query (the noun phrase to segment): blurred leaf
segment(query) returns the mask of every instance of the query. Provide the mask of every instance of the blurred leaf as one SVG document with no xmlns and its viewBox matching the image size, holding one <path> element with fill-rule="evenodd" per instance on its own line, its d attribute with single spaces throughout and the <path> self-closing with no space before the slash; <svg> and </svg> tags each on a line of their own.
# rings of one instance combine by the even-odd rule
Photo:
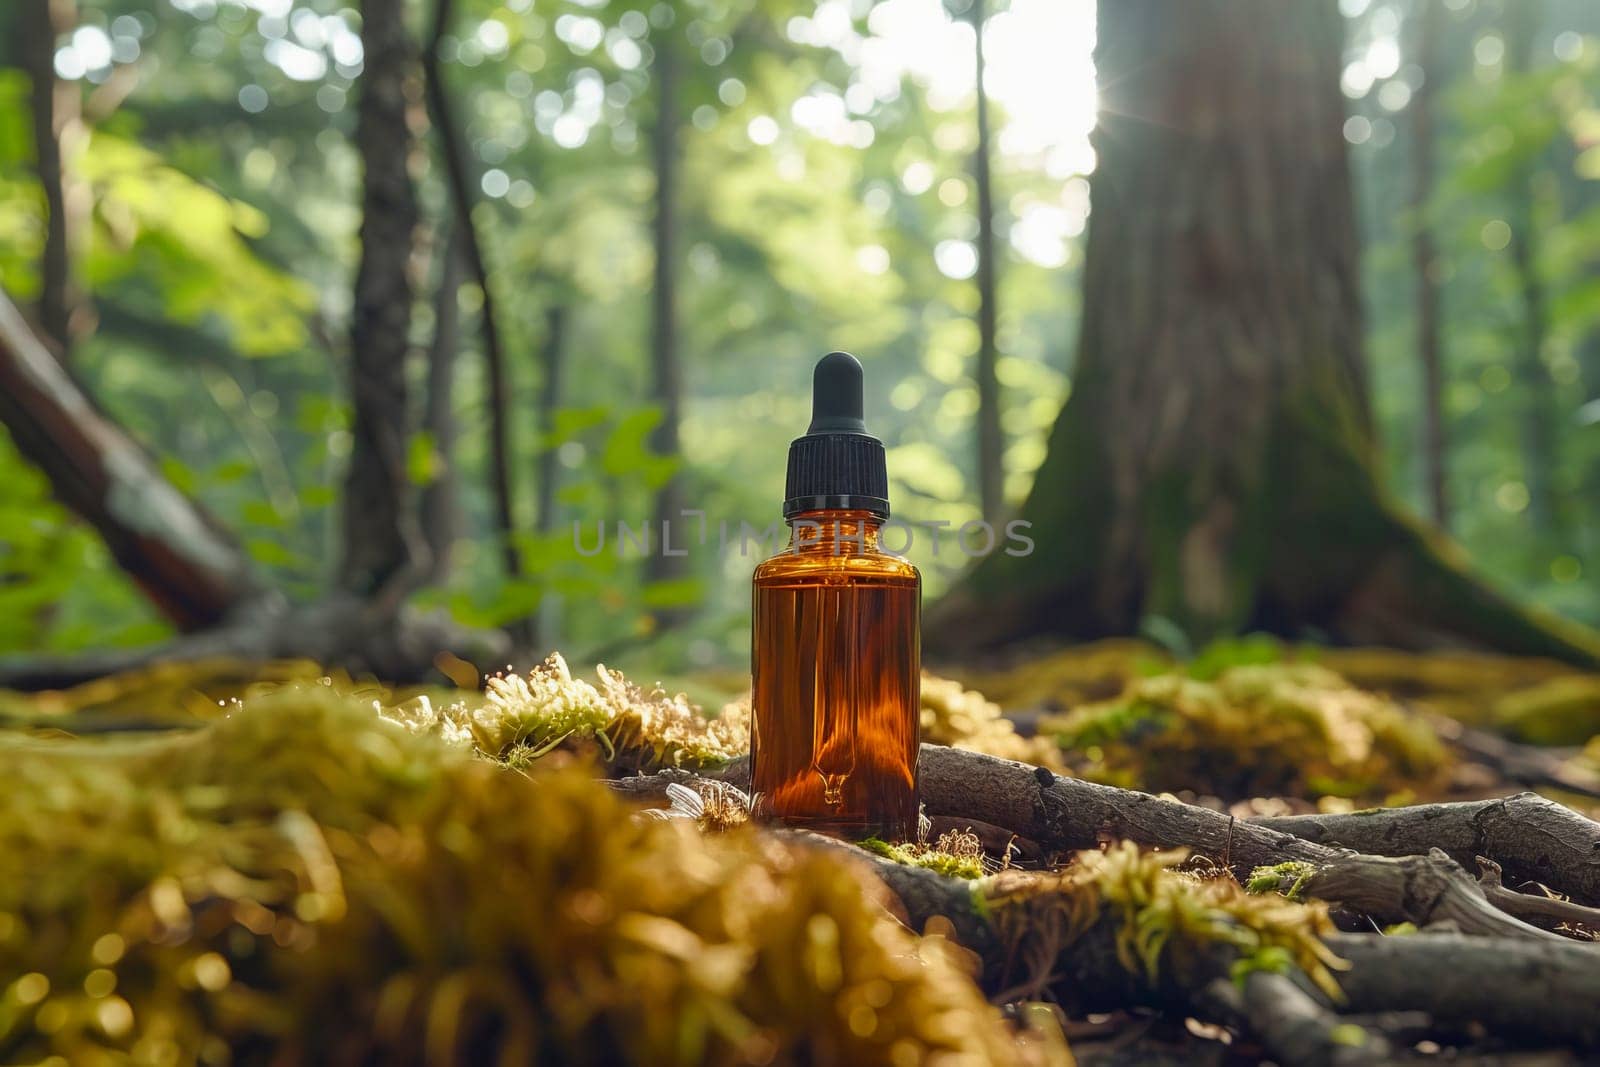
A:
<svg viewBox="0 0 1600 1067">
<path fill-rule="evenodd" d="M 408 443 L 407 466 L 407 475 L 411 484 L 420 488 L 430 486 L 443 471 L 443 459 L 438 453 L 433 435 L 427 431 L 418 431 L 412 434 Z"/>
</svg>

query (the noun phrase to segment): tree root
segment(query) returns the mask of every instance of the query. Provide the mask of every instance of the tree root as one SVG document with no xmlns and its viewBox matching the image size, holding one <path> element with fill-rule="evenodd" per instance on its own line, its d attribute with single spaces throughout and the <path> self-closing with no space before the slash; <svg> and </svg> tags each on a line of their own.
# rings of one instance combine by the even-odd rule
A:
<svg viewBox="0 0 1600 1067">
<path fill-rule="evenodd" d="M 370 675 L 401 683 L 423 681 L 433 676 L 441 649 L 477 665 L 503 664 L 511 649 L 503 634 L 463 628 L 441 613 L 426 613 L 376 600 L 337 596 L 313 605 L 290 608 L 272 597 L 252 602 L 222 625 L 188 634 L 161 645 L 62 657 L 0 657 L 0 689 L 31 691 L 68 688 L 116 673 L 175 663 L 240 662 L 257 663 L 304 658 L 357 676 Z"/>
<path fill-rule="evenodd" d="M 1309 894 L 1334 903 L 1348 904 L 1384 923 L 1408 921 L 1421 925 L 1448 919 L 1470 933 L 1541 937 L 1546 933 L 1488 906 L 1481 890 L 1459 865 L 1444 856 L 1412 863 L 1353 853 L 1204 808 L 1137 792 L 1053 775 L 1050 771 L 970 752 L 924 745 L 920 763 L 922 796 L 929 815 L 961 815 L 1014 830 L 1049 850 L 1064 852 L 1095 848 L 1108 839 L 1124 839 L 1157 849 L 1186 848 L 1204 860 L 1229 869 L 1243 885 L 1259 867 L 1289 867 L 1297 878 L 1310 875 L 1318 881 Z"/>
<path fill-rule="evenodd" d="M 1532 792 L 1480 801 L 1431 804 L 1336 815 L 1307 815 L 1259 818 L 1248 821 L 1254 828 L 1291 834 L 1307 842 L 1348 848 L 1375 856 L 1422 855 L 1437 847 L 1462 866 L 1472 865 L 1480 855 L 1496 862 L 1512 880 L 1542 883 L 1585 905 L 1600 906 L 1600 824 Z"/>
<path fill-rule="evenodd" d="M 1551 887 L 1578 897 L 1587 868 L 1576 860 L 1593 834 L 1596 866 L 1600 868 L 1600 825 L 1531 793 L 1502 800 L 1386 809 L 1367 814 L 1242 820 L 1214 810 L 1138 792 L 1054 775 L 1049 770 L 972 752 L 924 744 L 918 765 L 925 813 L 938 825 L 980 824 L 990 840 L 1007 831 L 1016 834 L 1037 857 L 1097 848 L 1112 840 L 1128 840 L 1157 850 L 1186 849 L 1199 861 L 1226 868 L 1244 885 L 1262 868 L 1279 868 L 1281 888 L 1355 909 L 1381 923 L 1448 924 L 1467 934 L 1542 939 L 1553 935 L 1526 920 L 1527 902 L 1498 895 L 1493 901 L 1462 866 L 1462 859 L 1520 857 L 1528 867 L 1530 837 L 1547 836 L 1542 857 L 1561 845 L 1568 860 L 1552 874 L 1550 863 L 1539 867 Z M 663 797 L 666 780 L 632 779 L 620 787 L 647 796 Z M 724 768 L 716 777 L 740 784 L 743 763 Z M 1447 830 L 1464 822 L 1476 831 L 1469 839 Z M 1350 826 L 1361 828 L 1365 836 L 1353 841 Z M 1382 826 L 1405 828 L 1387 834 Z"/>
<path fill-rule="evenodd" d="M 1426 1015 L 1435 1030 L 1459 1035 L 1475 1027 L 1531 1047 L 1600 1048 L 1600 1016 L 1582 1007 L 1600 1002 L 1600 950 L 1548 932 L 1524 921 L 1584 922 L 1594 910 L 1556 900 L 1529 909 L 1538 898 L 1474 881 L 1447 852 L 1391 856 L 1364 855 L 1263 825 L 1280 820 L 1242 821 L 1217 812 L 1149 795 L 1055 776 L 1048 771 L 975 753 L 924 745 L 919 766 L 925 807 L 937 821 L 982 823 L 991 838 L 1011 831 L 1050 855 L 1095 848 L 1122 837 L 1156 849 L 1185 848 L 1231 871 L 1282 865 L 1261 875 L 1301 894 L 1339 902 L 1378 918 L 1454 930 L 1408 936 L 1332 935 L 1325 942 L 1351 966 L 1336 978 L 1345 998 L 1336 1004 L 1296 971 L 1234 973 L 1238 954 L 1222 944 L 1185 968 L 1163 967 L 1157 979 L 1127 965 L 1118 952 L 1120 918 L 1109 908 L 1071 937 L 1040 925 L 1047 913 L 994 908 L 972 883 L 881 858 L 843 842 L 800 831 L 776 831 L 787 838 L 867 864 L 893 894 L 897 913 L 913 929 L 945 935 L 973 954 L 981 984 L 997 1000 L 1049 997 L 1076 1013 L 1145 1007 L 1198 1018 L 1252 1034 L 1278 1062 L 1332 1065 L 1386 1061 L 1415 1039 L 1414 1021 L 1387 1038 L 1383 1018 L 1396 1012 Z M 1478 805 L 1427 805 L 1448 828 L 1469 808 L 1494 832 L 1472 842 L 1505 843 L 1513 827 L 1493 821 L 1533 815 L 1544 830 L 1583 831 L 1588 820 L 1560 818 L 1539 798 L 1514 797 Z M 668 784 L 710 788 L 708 780 L 685 769 L 614 781 L 616 789 L 649 802 L 664 803 Z M 1031 924 L 1023 935 L 999 928 L 1008 913 Z M 717 777 L 737 781 L 743 766 L 736 763 Z M 1518 899 L 1497 910 L 1504 894 Z"/>
</svg>

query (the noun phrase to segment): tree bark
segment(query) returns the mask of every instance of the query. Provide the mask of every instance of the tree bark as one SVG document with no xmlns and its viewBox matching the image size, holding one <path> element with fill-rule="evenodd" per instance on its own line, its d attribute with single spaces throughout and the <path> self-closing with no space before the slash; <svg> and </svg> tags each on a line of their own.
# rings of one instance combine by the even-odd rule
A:
<svg viewBox="0 0 1600 1067">
<path fill-rule="evenodd" d="M 521 557 L 513 537 L 516 528 L 510 409 L 511 389 L 499 326 L 500 320 L 483 250 L 471 213 L 475 198 L 469 170 L 469 148 L 464 144 L 444 84 L 439 49 L 454 16 L 454 0 L 437 0 L 430 37 L 423 59 L 428 106 L 432 122 L 439 133 L 440 153 L 445 167 L 454 224 L 463 241 L 466 260 L 481 293 L 480 322 L 488 380 L 490 485 L 502 562 L 507 577 L 519 577 L 522 573 Z"/>
<path fill-rule="evenodd" d="M 448 577 L 454 545 L 462 531 L 459 476 L 456 453 L 458 426 L 454 410 L 454 383 L 460 343 L 459 290 L 465 278 L 465 249 L 459 225 L 453 225 L 439 253 L 440 273 L 434 304 L 434 333 L 427 356 L 427 388 L 422 415 L 423 429 L 430 435 L 437 464 L 431 482 L 422 490 L 420 508 L 423 536 L 429 551 L 429 581 L 437 583 Z"/>
<path fill-rule="evenodd" d="M 975 35 L 977 144 L 972 158 L 977 200 L 977 280 L 979 295 L 978 321 L 980 342 L 975 375 L 978 395 L 977 428 L 978 480 L 983 518 L 992 524 L 998 524 L 1004 512 L 1004 440 L 1001 417 L 1002 405 L 997 372 L 997 271 L 994 226 L 994 205 L 991 167 L 992 155 L 988 97 L 985 85 L 984 37 L 986 22 L 986 0 L 974 0 L 970 16 Z"/>
<path fill-rule="evenodd" d="M 1339 979 L 1348 1011 L 1385 1011 L 1408 1007 L 1424 1010 L 1442 1025 L 1485 1027 L 1498 1035 L 1515 1037 L 1535 1044 L 1595 1046 L 1600 1040 L 1600 1013 L 1592 1009 L 1600 1000 L 1600 949 L 1585 944 L 1468 937 L 1443 932 L 1414 936 L 1384 937 L 1340 935 L 1329 938 L 1330 947 L 1353 966 Z"/>
<path fill-rule="evenodd" d="M 1544 883 L 1586 905 L 1600 905 L 1600 825 L 1557 803 L 1529 792 L 1509 797 L 1478 801 L 1434 804 L 1333 815 L 1286 816 L 1251 820 L 1253 825 L 1287 833 L 1323 845 L 1348 848 L 1378 856 L 1421 855 L 1436 847 L 1469 870 L 1479 856 L 1494 860 L 1514 880 Z"/>
<path fill-rule="evenodd" d="M 1342 25 L 1335 5 L 1261 0 L 1197 0 L 1179 5 L 1150 0 L 1105 0 L 1100 5 L 1096 62 L 1102 84 L 1081 328 L 1073 387 L 1021 517 L 1031 522 L 1035 549 L 1029 556 L 989 555 L 928 616 L 924 641 L 932 655 L 989 648 L 1038 634 L 1080 639 L 1137 632 L 1157 618 L 1182 630 L 1194 644 L 1249 629 L 1423 649 L 1458 645 L 1600 664 L 1600 636 L 1527 612 L 1469 576 L 1429 534 L 1397 513 L 1379 485 L 1363 352 L 1357 252 L 1339 80 Z"/>
<path fill-rule="evenodd" d="M 655 453 L 677 459 L 681 454 L 679 431 L 682 412 L 683 377 L 678 342 L 676 275 L 679 261 L 678 236 L 678 178 L 680 155 L 679 48 L 678 37 L 683 30 L 675 23 L 653 35 L 656 113 L 651 133 L 651 149 L 656 182 L 652 228 L 654 251 L 651 334 L 652 398 L 662 417 L 651 438 Z M 667 523 L 683 528 L 684 488 L 681 473 L 675 471 L 654 495 L 653 520 L 656 537 L 663 539 Z M 646 578 L 652 582 L 678 579 L 686 573 L 686 557 L 667 554 L 658 540 L 646 558 Z M 677 612 L 660 612 L 669 619 Z M 681 549 L 681 533 L 675 540 Z"/>
<path fill-rule="evenodd" d="M 403 0 L 364 0 L 361 9 L 365 57 L 357 115 L 356 144 L 364 165 L 360 261 L 355 286 L 351 333 L 352 450 L 344 488 L 340 587 L 359 596 L 371 596 L 411 578 L 419 538 L 407 468 L 408 434 L 406 364 L 413 296 L 411 266 L 418 212 L 410 171 L 413 142 L 408 119 L 407 86 L 414 74 L 415 56 L 405 23 Z"/>
<path fill-rule="evenodd" d="M 1416 295 L 1416 345 L 1422 380 L 1423 429 L 1420 442 L 1426 499 L 1432 520 L 1441 531 L 1449 529 L 1448 448 L 1443 406 L 1443 358 L 1440 316 L 1441 288 L 1437 274 L 1437 250 L 1428 209 L 1433 195 L 1435 166 L 1434 110 L 1443 68 L 1438 59 L 1438 46 L 1443 30 L 1444 10 L 1442 0 L 1422 0 L 1422 10 L 1413 16 L 1417 62 L 1423 78 L 1410 103 L 1412 168 L 1411 211 L 1413 223 L 1412 253 Z"/>
<path fill-rule="evenodd" d="M 100 533 L 113 557 L 169 619 L 184 630 L 215 624 L 261 591 L 246 555 L 215 519 L 170 484 L 141 446 L 98 410 L 28 327 L 10 299 L 0 293 L 0 417 L 22 456 L 45 473 L 56 496 Z"/>
<path fill-rule="evenodd" d="M 45 197 L 46 227 L 37 318 L 45 335 L 64 361 L 69 356 L 72 339 L 72 314 L 76 299 L 72 280 L 67 185 L 62 156 L 62 136 L 67 124 L 76 120 L 78 87 L 62 84 L 55 75 L 54 60 L 57 39 L 76 21 L 73 0 L 20 0 L 21 26 L 20 58 L 29 76 L 36 174 Z"/>
</svg>

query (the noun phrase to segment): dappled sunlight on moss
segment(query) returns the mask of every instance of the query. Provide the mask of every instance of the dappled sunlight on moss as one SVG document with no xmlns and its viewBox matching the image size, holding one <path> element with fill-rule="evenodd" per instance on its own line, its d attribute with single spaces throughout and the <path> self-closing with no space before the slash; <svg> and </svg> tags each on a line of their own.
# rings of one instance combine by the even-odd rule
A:
<svg viewBox="0 0 1600 1067">
<path fill-rule="evenodd" d="M 1042 721 L 1041 730 L 1056 737 L 1080 774 L 1117 784 L 1160 790 L 1190 789 L 1228 797 L 1281 793 L 1300 795 L 1379 796 L 1404 788 L 1421 788 L 1446 765 L 1446 752 L 1429 727 L 1386 698 L 1353 687 L 1331 671 L 1307 664 L 1232 667 L 1210 682 L 1169 674 L 1135 680 L 1118 697 Z"/>
<path fill-rule="evenodd" d="M 978 879 L 986 873 L 984 852 L 979 837 L 971 832 L 951 830 L 944 833 L 933 843 L 890 843 L 877 838 L 869 838 L 859 843 L 861 847 L 872 853 L 905 865 L 923 867 L 945 876 L 966 879 Z"/>
</svg>

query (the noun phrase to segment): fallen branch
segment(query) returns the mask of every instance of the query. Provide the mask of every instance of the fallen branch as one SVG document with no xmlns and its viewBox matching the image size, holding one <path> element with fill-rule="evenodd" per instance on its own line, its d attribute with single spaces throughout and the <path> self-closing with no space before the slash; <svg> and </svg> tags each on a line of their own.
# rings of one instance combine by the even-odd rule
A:
<svg viewBox="0 0 1600 1067">
<path fill-rule="evenodd" d="M 1045 973 L 1040 974 L 1006 950 L 1007 941 L 994 926 L 991 912 L 979 905 L 972 885 L 920 868 L 903 866 L 818 835 L 804 834 L 802 840 L 866 860 L 902 906 L 907 924 L 922 931 L 944 930 L 983 962 L 982 986 L 998 999 L 1008 999 L 1006 991 L 1022 989 L 1049 995 L 1081 1012 L 1145 1006 L 1205 1019 L 1253 1033 L 1278 1061 L 1316 1066 L 1375 1062 L 1390 1051 L 1382 1037 L 1324 1007 L 1315 996 L 1283 975 L 1253 970 L 1238 983 L 1230 974 L 1237 954 L 1221 946 L 1198 966 L 1198 975 L 1181 975 L 1174 967 L 1163 967 L 1156 982 L 1128 968 L 1118 955 L 1116 921 L 1104 915 L 1068 943 L 1056 946 L 1043 934 L 1047 957 Z"/>
<path fill-rule="evenodd" d="M 1157 849 L 1184 849 L 1231 871 L 1243 885 L 1256 868 L 1300 865 L 1296 877 L 1315 873 L 1319 880 L 1310 895 L 1359 909 L 1383 923 L 1410 921 L 1420 926 L 1445 919 L 1472 933 L 1544 937 L 1545 932 L 1487 907 L 1481 890 L 1464 870 L 1444 871 L 1438 862 L 1412 863 L 1355 854 L 1209 809 L 1147 794 L 1054 775 L 1046 769 L 961 750 L 923 744 L 919 766 L 922 796 L 929 815 L 966 817 L 1008 828 L 1050 850 L 1065 852 L 1096 848 L 1109 839 L 1124 839 Z"/>
<path fill-rule="evenodd" d="M 1239 999 L 1222 994 L 1226 969 L 1192 990 L 1166 981 L 1152 987 L 1122 966 L 1115 951 L 1115 928 L 1104 916 L 1055 958 L 1050 990 L 1080 1011 L 1110 1010 L 1140 1005 L 1177 1010 L 1237 1026 L 1244 1022 L 1282 1063 L 1372 1062 L 1382 1058 L 1382 1037 L 1341 1015 L 1416 1010 L 1427 1012 L 1437 1024 L 1456 1028 L 1480 1023 L 1494 1033 L 1537 1046 L 1563 1043 L 1588 1048 L 1600 1046 L 1600 1014 L 1581 1007 L 1600 1003 L 1600 949 L 1558 938 L 1478 937 L 1447 933 L 1404 936 L 1332 935 L 1326 943 L 1352 966 L 1337 978 L 1346 999 L 1336 1013 L 1306 988 L 1291 994 L 1280 976 L 1258 972 L 1247 977 Z M 941 916 L 954 936 L 984 960 L 986 989 L 1004 988 L 1015 976 L 994 929 L 975 908 L 972 885 L 869 857 L 874 870 L 902 902 L 911 925 L 920 930 Z"/>
<path fill-rule="evenodd" d="M 1479 885 L 1488 901 L 1496 907 L 1533 925 L 1544 927 L 1582 927 L 1596 937 L 1600 937 L 1600 910 L 1555 897 L 1534 893 L 1523 893 L 1503 886 L 1501 868 L 1491 860 L 1479 857 L 1477 861 L 1480 869 Z"/>
<path fill-rule="evenodd" d="M 1491 906 L 1477 882 L 1447 855 L 1405 858 L 1364 855 L 1312 841 L 1209 809 L 1134 791 L 1056 776 L 1046 769 L 963 750 L 924 744 L 920 754 L 919 771 L 924 809 L 935 825 L 958 826 L 964 822 L 983 826 L 991 840 L 1008 830 L 1045 854 L 1097 849 L 1109 840 L 1129 840 L 1151 849 L 1185 849 L 1199 858 L 1229 869 L 1242 885 L 1260 868 L 1282 868 L 1285 890 L 1293 888 L 1331 903 L 1346 905 L 1384 923 L 1410 922 L 1420 927 L 1445 921 L 1466 934 L 1539 938 L 1557 936 Z M 693 785 L 695 775 L 674 770 L 656 781 L 627 779 L 619 788 L 660 801 L 669 780 Z M 721 780 L 741 783 L 742 763 L 719 772 Z"/>
<path fill-rule="evenodd" d="M 8 297 L 0 292 L 0 418 L 20 453 L 46 476 L 57 499 L 96 529 L 121 568 L 147 593 L 159 610 L 181 628 L 192 629 L 214 624 L 264 592 L 246 553 L 211 515 L 167 481 L 147 452 L 91 401 L 33 333 Z"/>
<path fill-rule="evenodd" d="M 946 933 L 978 957 L 983 988 L 998 999 L 1050 995 L 1077 1013 L 1145 1006 L 1218 1022 L 1253 1033 L 1280 1062 L 1323 1064 L 1374 1062 L 1391 1054 L 1377 1018 L 1384 1013 L 1422 1011 L 1439 1026 L 1458 1029 L 1479 1022 L 1495 1034 L 1536 1045 L 1600 1046 L 1600 1017 L 1572 1006 L 1600 1002 L 1600 950 L 1545 933 L 1491 908 L 1476 884 L 1447 856 L 1371 857 L 1335 849 L 1211 811 L 1138 793 L 1040 774 L 1024 764 L 924 745 L 921 765 L 924 796 L 930 808 L 968 807 L 974 820 L 1026 833 L 1049 850 L 1093 849 L 1108 837 L 1123 837 L 1160 848 L 1192 847 L 1236 867 L 1262 859 L 1305 864 L 1301 891 L 1338 898 L 1375 913 L 1404 912 L 1454 924 L 1464 932 L 1391 937 L 1334 935 L 1326 943 L 1352 967 L 1338 978 L 1348 1000 L 1334 1006 L 1295 979 L 1256 971 L 1235 982 L 1226 948 L 1180 975 L 1165 966 L 1156 982 L 1127 967 L 1118 956 L 1114 913 L 1108 912 L 1064 942 L 1059 930 L 1031 926 L 1021 938 L 997 929 L 999 911 L 981 901 L 975 884 L 885 860 L 840 841 L 788 830 L 783 835 L 867 864 L 894 895 L 902 918 L 916 930 Z M 662 802 L 669 783 L 701 788 L 707 781 L 689 771 L 673 770 L 612 783 L 620 792 Z"/>
<path fill-rule="evenodd" d="M 1277 1062 L 1316 1067 L 1364 1064 L 1385 1060 L 1392 1052 L 1384 1035 L 1336 1013 L 1287 975 L 1253 971 L 1241 984 L 1229 978 L 1215 978 L 1197 993 L 1196 1002 L 1213 1017 L 1232 1017 L 1231 1027 L 1253 1033 Z"/>
<path fill-rule="evenodd" d="M 1479 938 L 1440 933 L 1405 936 L 1335 935 L 1327 940 L 1331 948 L 1353 966 L 1339 978 L 1350 1011 L 1374 1011 L 1412 1008 L 1428 1012 L 1438 1024 L 1455 1026 L 1482 1025 L 1498 1035 L 1537 1045 L 1572 1044 L 1592 1048 L 1600 1045 L 1600 1013 L 1593 1009 L 1600 1001 L 1600 948 L 1570 941 Z"/>
<path fill-rule="evenodd" d="M 1464 866 L 1472 865 L 1480 855 L 1496 862 L 1511 879 L 1545 884 L 1586 905 L 1600 906 L 1600 824 L 1532 792 L 1506 798 L 1383 809 L 1336 815 L 1302 815 L 1250 819 L 1254 828 L 1291 834 L 1306 841 L 1381 856 L 1421 855 L 1436 847 Z"/>
<path fill-rule="evenodd" d="M 1394 858 L 1346 854 L 1322 866 L 1308 867 L 1297 863 L 1261 869 L 1249 881 L 1253 891 L 1267 886 L 1296 898 L 1307 897 L 1336 903 L 1369 915 L 1386 915 L 1399 908 L 1415 926 L 1449 924 L 1462 933 L 1484 936 L 1518 936 L 1566 940 L 1501 909 L 1459 864 L 1435 849 L 1429 855 Z"/>
</svg>

